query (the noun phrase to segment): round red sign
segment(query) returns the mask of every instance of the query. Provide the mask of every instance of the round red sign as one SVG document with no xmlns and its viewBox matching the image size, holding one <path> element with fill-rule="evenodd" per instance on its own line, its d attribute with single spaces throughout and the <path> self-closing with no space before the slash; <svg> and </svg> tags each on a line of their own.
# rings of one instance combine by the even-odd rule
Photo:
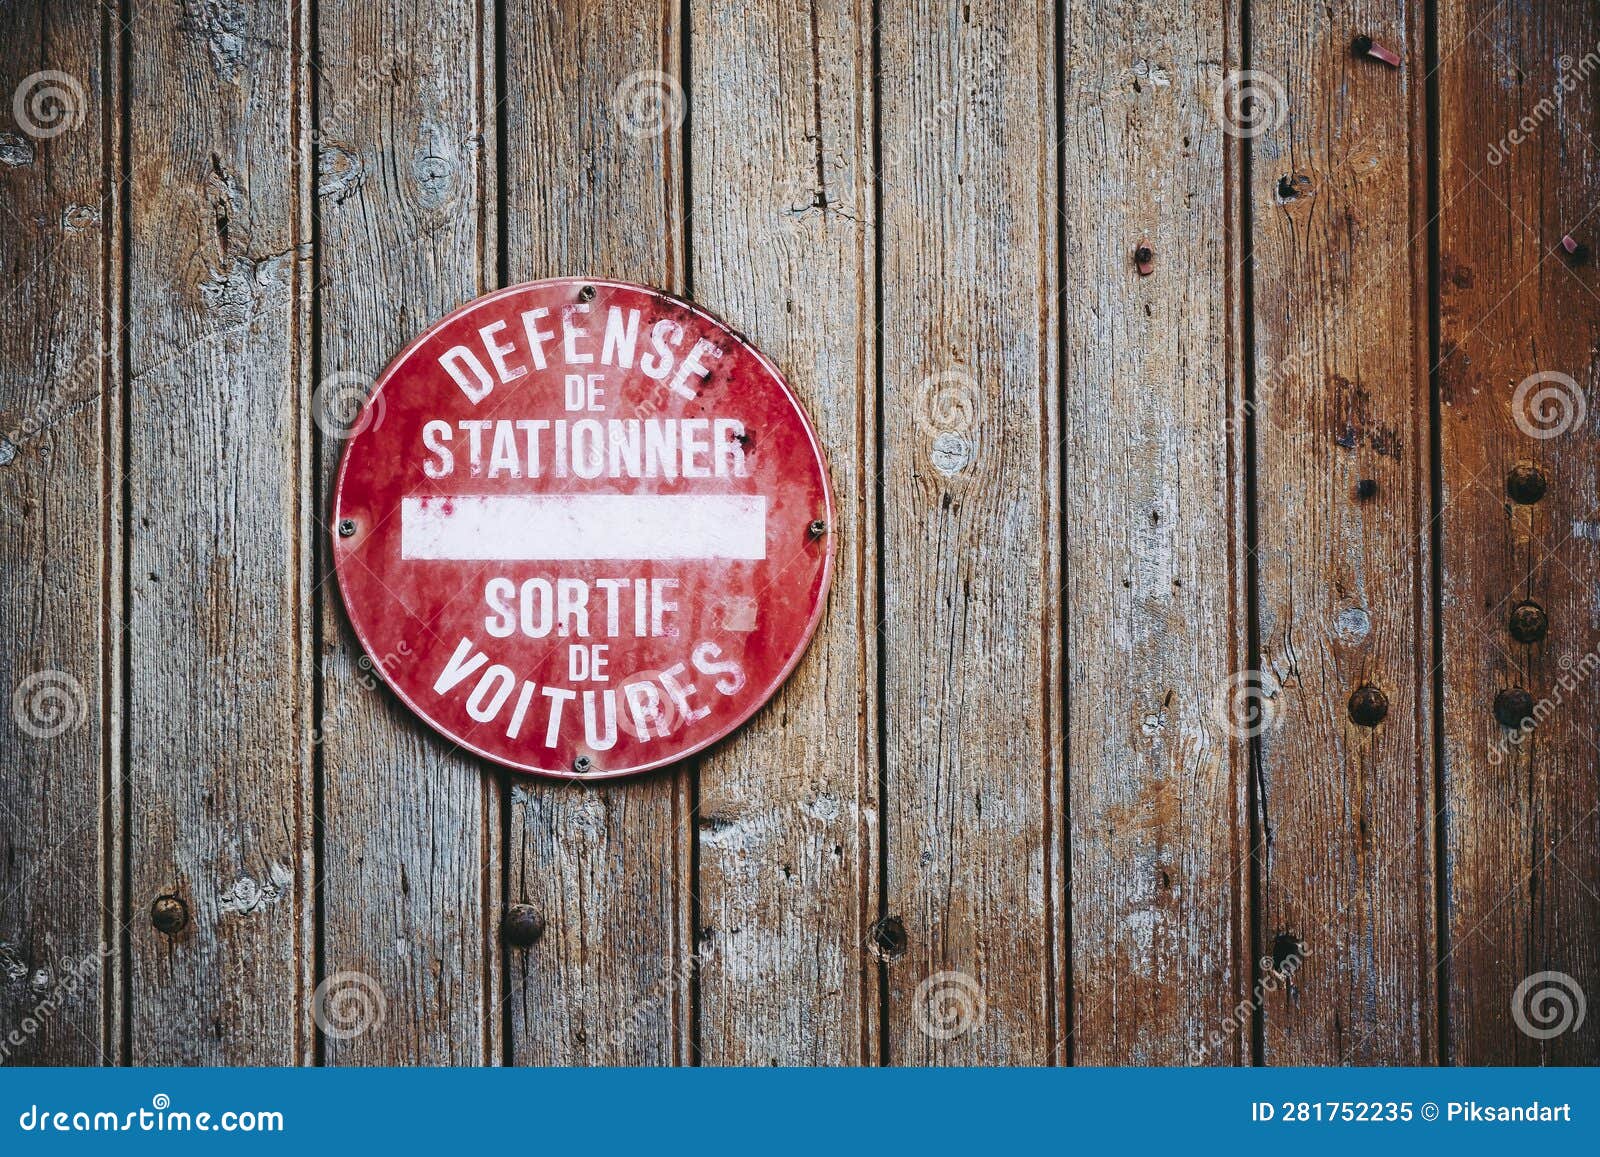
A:
<svg viewBox="0 0 1600 1157">
<path fill-rule="evenodd" d="M 832 500 L 823 456 L 810 422 L 774 365 L 740 336 L 694 305 L 650 289 L 615 282 L 563 279 L 520 285 L 476 300 L 439 322 L 410 345 L 378 379 L 344 452 L 333 501 L 333 550 L 337 576 L 352 623 L 375 669 L 416 713 L 459 746 L 523 771 L 555 776 L 612 777 L 658 768 L 706 747 L 744 722 L 770 697 L 797 663 L 820 618 L 831 573 Z"/>
</svg>

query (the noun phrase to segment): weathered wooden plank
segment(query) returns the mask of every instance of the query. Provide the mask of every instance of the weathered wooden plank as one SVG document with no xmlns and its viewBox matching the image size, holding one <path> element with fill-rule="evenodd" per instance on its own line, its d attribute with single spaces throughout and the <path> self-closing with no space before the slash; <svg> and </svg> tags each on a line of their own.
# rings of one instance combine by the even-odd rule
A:
<svg viewBox="0 0 1600 1157">
<path fill-rule="evenodd" d="M 511 1058 L 518 1064 L 668 1064 L 689 1059 L 689 933 L 689 775 L 680 769 L 613 785 L 565 786 L 516 777 L 511 786 L 507 902 L 529 905 L 546 929 L 534 946 L 511 955 L 507 988 Z M 561 275 L 605 276 L 680 290 L 683 281 L 681 124 L 684 113 L 677 4 L 612 1 L 579 4 L 508 0 L 504 7 L 502 150 L 505 276 L 511 282 Z"/>
<path fill-rule="evenodd" d="M 0 12 L 0 85 L 8 118 L 0 124 L 0 265 L 8 323 L 0 333 L 0 638 L 0 689 L 6 705 L 0 732 L 0 1062 L 8 1064 L 115 1064 L 120 1050 L 120 684 L 121 623 L 119 342 L 116 321 L 120 277 L 116 186 L 119 92 L 111 14 L 86 5 L 47 14 L 43 6 L 19 5 Z"/>
<path fill-rule="evenodd" d="M 1257 936 L 1270 986 L 1262 1012 L 1264 1060 L 1284 1064 L 1417 1064 L 1434 1057 L 1436 1036 L 1431 611 L 1430 545 L 1431 447 L 1427 367 L 1425 60 L 1421 4 L 1354 3 L 1332 24 L 1308 1 L 1251 6 L 1251 60 L 1279 126 L 1254 137 L 1250 191 L 1254 284 L 1256 496 L 1260 669 L 1275 694 L 1272 720 L 1262 733 L 1256 818 L 1262 838 Z M 1352 28 L 1400 56 L 1399 68 L 1353 50 Z M 1388 713 L 1375 725 L 1374 692 L 1382 696 Z"/>
<path fill-rule="evenodd" d="M 323 693 L 316 733 L 322 751 L 322 974 L 331 1026 L 324 1048 L 328 1063 L 479 1064 L 500 1062 L 500 778 L 484 762 L 454 751 L 381 687 L 377 664 L 391 670 L 408 655 L 366 656 L 350 630 L 325 553 L 321 580 Z M 318 116 L 312 127 L 318 162 L 320 367 L 313 416 L 320 428 L 319 518 L 325 521 L 337 459 L 361 422 L 357 406 L 379 370 L 426 325 L 495 284 L 493 178 L 482 104 L 492 92 L 492 45 L 493 14 L 474 0 L 444 4 L 324 0 L 319 6 Z"/>
<path fill-rule="evenodd" d="M 905 924 L 906 954 L 889 965 L 888 1058 L 893 1063 L 1044 1063 L 1059 1035 L 1052 944 L 1061 885 L 1055 836 L 1060 775 L 1059 578 L 1057 490 L 1058 358 L 1056 316 L 1055 38 L 1050 9 L 979 1 L 886 6 L 879 14 L 882 302 L 882 539 L 886 912 Z"/>
<path fill-rule="evenodd" d="M 1591 247 L 1600 239 L 1600 145 L 1594 93 L 1600 18 L 1592 5 L 1473 2 L 1439 7 L 1439 388 L 1442 491 L 1441 541 L 1447 929 L 1443 972 L 1449 1025 L 1445 1060 L 1461 1064 L 1600 1063 L 1600 853 L 1597 667 L 1600 663 L 1600 480 L 1600 396 L 1595 387 L 1600 284 L 1593 263 L 1570 259 L 1560 242 L 1566 234 Z M 1526 691 L 1536 722 L 1526 731 L 1496 721 L 1495 700 L 1513 688 Z M 1544 611 L 1549 633 L 1536 641 L 1527 630 L 1537 613 L 1523 610 L 1512 633 L 1513 611 L 1530 601 Z M 1588 1016 L 1575 1027 L 1578 993 L 1587 993 Z M 1545 481 L 1537 502 L 1527 482 L 1533 470 Z M 1509 697 L 1501 702 L 1513 723 L 1519 718 Z"/>
<path fill-rule="evenodd" d="M 700 1061 L 707 1064 L 862 1064 L 878 1056 L 879 968 L 868 947 L 876 911 L 877 855 L 875 446 L 871 5 L 864 0 L 747 4 L 712 0 L 692 8 L 693 171 L 692 280 L 697 301 L 724 316 L 776 360 L 807 407 L 828 454 L 839 517 L 831 531 L 837 568 L 828 614 L 807 656 L 768 707 L 700 763 L 698 830 Z"/>
<path fill-rule="evenodd" d="M 1230 371 L 1240 351 L 1231 329 L 1240 255 L 1232 218 L 1234 144 L 1211 111 L 1232 41 L 1222 2 L 1170 6 L 1069 2 L 1063 10 L 1064 53 L 1071 66 L 1062 140 L 1065 253 L 1062 269 L 1067 378 L 1066 522 L 1071 796 L 1073 1059 L 1080 1064 L 1239 1063 L 1247 1058 L 1248 1020 L 1234 1014 L 1248 981 L 1246 745 L 1214 708 L 1245 660 L 1241 397 Z M 1139 247 L 1150 249 L 1147 276 L 1135 262 Z"/>
<path fill-rule="evenodd" d="M 311 1058 L 310 971 L 309 528 L 309 409 L 305 378 L 308 221 L 303 167 L 305 30 L 297 3 L 137 7 L 132 15 L 129 87 L 130 157 L 128 460 L 130 829 L 131 1059 L 134 1063 L 288 1064 Z M 186 923 L 154 927 L 152 904 L 172 895 L 187 908 Z"/>
</svg>

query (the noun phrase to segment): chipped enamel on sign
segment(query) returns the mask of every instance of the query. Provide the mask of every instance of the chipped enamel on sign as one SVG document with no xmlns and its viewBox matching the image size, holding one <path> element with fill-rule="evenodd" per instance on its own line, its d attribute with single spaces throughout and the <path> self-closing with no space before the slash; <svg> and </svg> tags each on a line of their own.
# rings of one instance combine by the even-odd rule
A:
<svg viewBox="0 0 1600 1157">
<path fill-rule="evenodd" d="M 350 618 L 372 665 L 411 709 L 458 746 L 522 771 L 554 776 L 611 777 L 641 772 L 680 760 L 730 733 L 767 701 L 794 667 L 818 623 L 831 574 L 832 503 L 824 459 L 811 425 L 773 363 L 719 321 L 688 303 L 640 286 L 568 279 L 519 286 L 479 299 L 438 323 L 403 352 L 377 382 L 341 461 L 332 514 L 334 563 Z"/>
</svg>

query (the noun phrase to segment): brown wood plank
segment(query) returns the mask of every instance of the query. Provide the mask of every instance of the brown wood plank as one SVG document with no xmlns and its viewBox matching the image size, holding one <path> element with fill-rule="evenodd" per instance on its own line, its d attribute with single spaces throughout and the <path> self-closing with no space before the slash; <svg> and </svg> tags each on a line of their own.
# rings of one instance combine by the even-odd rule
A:
<svg viewBox="0 0 1600 1157">
<path fill-rule="evenodd" d="M 1600 701 L 1593 681 L 1600 662 L 1600 614 L 1594 579 L 1600 571 L 1600 394 L 1595 387 L 1600 284 L 1593 262 L 1576 266 L 1559 244 L 1565 234 L 1592 247 L 1600 240 L 1600 122 L 1593 102 L 1600 14 L 1584 4 L 1471 3 L 1439 7 L 1439 334 L 1442 494 L 1441 550 L 1448 925 L 1444 974 L 1450 1027 L 1446 1060 L 1459 1064 L 1600 1063 L 1600 777 Z M 1496 722 L 1495 698 L 1513 687 L 1529 693 L 1537 721 L 1526 735 Z M 1543 608 L 1550 627 L 1542 641 L 1520 642 L 1510 631 L 1512 610 L 1527 600 Z M 1524 463 L 1544 475 L 1545 495 L 1531 504 L 1512 499 L 1507 476 Z M 1577 992 L 1587 993 L 1588 1013 L 1581 1026 L 1571 1024 Z"/>
<path fill-rule="evenodd" d="M 453 750 L 381 686 L 375 664 L 386 656 L 365 656 L 345 617 L 324 550 L 321 580 L 323 693 L 316 735 L 322 749 L 322 971 L 331 1009 L 338 1011 L 337 994 L 349 988 L 354 1010 L 379 1008 L 370 992 L 382 992 L 383 1021 L 362 1032 L 360 1014 L 325 1038 L 325 1061 L 340 1064 L 482 1064 L 500 1061 L 500 777 L 484 762 Z M 482 101 L 492 97 L 492 49 L 493 11 L 472 0 L 443 4 L 324 0 L 319 5 L 318 115 L 313 127 L 318 159 L 320 367 L 313 417 L 320 426 L 319 522 L 325 522 L 337 460 L 357 423 L 357 404 L 381 368 L 427 325 L 495 284 L 492 131 L 484 125 Z M 327 541 L 321 524 L 314 527 L 320 551 Z"/>
<path fill-rule="evenodd" d="M 306 384 L 308 221 L 303 168 L 305 30 L 297 3 L 136 6 L 132 13 L 130 85 L 129 400 L 130 769 L 131 1059 L 134 1063 L 289 1064 L 310 1059 L 310 592 L 309 399 Z M 151 904 L 169 894 L 187 905 L 187 925 L 169 934 L 153 927 Z"/>
<path fill-rule="evenodd" d="M 1055 36 L 1049 7 L 955 1 L 886 7 L 879 13 L 882 253 L 882 539 L 886 912 L 904 923 L 907 950 L 889 966 L 888 1057 L 891 1063 L 1045 1063 L 1059 1035 L 1052 941 L 1062 895 L 1054 828 L 1061 785 L 1058 550 L 1057 431 Z"/>
<path fill-rule="evenodd" d="M 0 258 L 8 323 L 0 333 L 0 638 L 0 691 L 6 704 L 0 734 L 0 1020 L 0 1064 L 115 1064 L 120 1052 L 120 682 L 121 624 L 119 339 L 115 320 L 120 276 L 115 179 L 119 96 L 111 15 L 89 5 L 47 13 L 42 5 L 18 5 L 0 14 L 0 89 L 6 96 L 0 127 Z"/>
<path fill-rule="evenodd" d="M 1248 1022 L 1231 1015 L 1248 985 L 1246 745 L 1218 719 L 1213 703 L 1245 661 L 1242 447 L 1232 303 L 1239 286 L 1237 235 L 1231 228 L 1234 145 L 1210 110 L 1227 51 L 1238 51 L 1222 2 L 1184 5 L 1068 3 L 1062 36 L 1071 68 L 1062 140 L 1065 253 L 1062 269 L 1067 378 L 1066 522 L 1071 798 L 1073 1058 L 1077 1064 L 1239 1063 L 1248 1059 Z M 1134 252 L 1151 249 L 1150 273 L 1141 277 Z"/>
<path fill-rule="evenodd" d="M 516 777 L 511 784 L 507 902 L 530 905 L 547 930 L 532 947 L 512 952 L 507 987 L 511 1057 L 519 1064 L 669 1064 L 689 1058 L 689 776 L 681 769 L 611 785 L 565 786 Z M 504 265 L 509 283 L 566 274 L 611 277 L 678 290 L 683 282 L 680 39 L 677 3 L 610 1 L 590 3 L 507 0 L 503 12 Z"/>
<path fill-rule="evenodd" d="M 713 0 L 692 8 L 692 281 L 697 302 L 719 313 L 776 360 L 803 401 L 827 450 L 839 517 L 831 531 L 837 567 L 828 613 L 805 659 L 767 708 L 701 762 L 697 822 L 699 921 L 705 958 L 698 967 L 702 1064 L 871 1064 L 878 1056 L 878 966 L 868 947 L 877 910 L 876 553 L 873 514 L 874 349 L 871 7 L 865 0 L 747 3 Z"/>
<path fill-rule="evenodd" d="M 1251 6 L 1251 66 L 1282 86 L 1284 120 L 1251 141 L 1256 502 L 1260 666 L 1276 689 L 1275 722 L 1262 733 L 1256 817 L 1262 839 L 1257 939 L 1269 984 L 1262 1015 L 1264 1060 L 1284 1064 L 1418 1064 L 1436 1055 L 1430 531 L 1431 442 L 1427 369 L 1425 56 L 1422 4 L 1355 3 L 1330 22 L 1322 5 L 1305 1 Z M 1369 685 L 1386 699 L 1387 715 L 1375 728 L 1353 722 L 1352 696 Z M 1352 50 L 1352 31 L 1369 35 L 1402 58 L 1398 68 Z"/>
</svg>

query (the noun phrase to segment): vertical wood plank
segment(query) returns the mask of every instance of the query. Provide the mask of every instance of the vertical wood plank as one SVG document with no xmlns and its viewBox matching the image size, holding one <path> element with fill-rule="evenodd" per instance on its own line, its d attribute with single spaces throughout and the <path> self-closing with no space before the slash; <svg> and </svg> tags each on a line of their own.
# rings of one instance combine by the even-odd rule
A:
<svg viewBox="0 0 1600 1157">
<path fill-rule="evenodd" d="M 1600 700 L 1594 681 L 1600 666 L 1600 407 L 1595 357 L 1600 331 L 1600 284 L 1593 262 L 1574 264 L 1560 245 L 1566 234 L 1594 249 L 1600 240 L 1600 123 L 1594 99 L 1600 17 L 1591 5 L 1474 2 L 1439 6 L 1439 336 L 1442 502 L 1441 540 L 1447 931 L 1444 971 L 1450 1028 L 1446 1060 L 1459 1064 L 1600 1063 L 1600 821 Z M 1496 721 L 1495 699 L 1514 688 L 1527 692 L 1535 722 L 1525 731 Z M 1511 632 L 1512 611 L 1527 601 L 1542 608 L 1550 626 L 1542 640 L 1521 641 Z M 1536 470 L 1545 482 L 1542 498 L 1513 494 L 1509 475 Z M 1588 1015 L 1574 1025 L 1579 994 L 1586 994 Z"/>
<path fill-rule="evenodd" d="M 0 1064 L 115 1064 L 120 1048 L 120 764 L 121 514 L 118 298 L 120 275 L 115 178 L 119 96 L 112 14 L 88 5 L 47 13 L 43 6 L 15 5 L 0 13 L 0 86 L 6 115 L 0 122 L 0 258 L 8 323 L 0 333 L 0 639 L 0 695 L 0 1001 Z"/>
<path fill-rule="evenodd" d="M 882 538 L 886 911 L 904 923 L 908 950 L 889 966 L 888 1057 L 894 1063 L 1046 1063 L 1059 1033 L 1052 945 L 1061 885 L 1054 830 L 1061 780 L 1057 504 L 1055 39 L 1051 9 L 978 0 L 884 5 L 879 13 L 882 309 Z"/>
<path fill-rule="evenodd" d="M 323 974 L 328 1008 L 337 1012 L 339 993 L 349 990 L 353 1008 L 385 1009 L 380 1024 L 346 1037 L 364 1021 L 336 1023 L 324 1046 L 328 1064 L 479 1064 L 500 1062 L 500 777 L 481 761 L 452 750 L 382 688 L 377 666 L 406 663 L 406 655 L 366 656 L 349 628 L 324 551 L 321 583 L 323 695 L 315 732 L 322 754 Z M 346 438 L 359 427 L 358 404 L 383 366 L 429 323 L 494 286 L 493 180 L 482 104 L 494 82 L 485 76 L 485 28 L 493 33 L 493 11 L 472 0 L 444 4 L 324 0 L 318 5 L 318 102 L 312 131 L 318 164 L 320 366 L 312 413 L 320 429 L 322 487 L 311 532 L 322 550 L 331 483 Z"/>
<path fill-rule="evenodd" d="M 298 3 L 135 5 L 131 14 L 129 312 L 129 688 L 132 1061 L 137 1064 L 288 1064 L 309 1060 L 310 879 L 309 626 L 309 437 L 305 391 L 308 222 L 302 187 L 304 23 Z M 170 894 L 187 905 L 187 925 L 167 934 L 152 925 L 152 902 Z"/>
<path fill-rule="evenodd" d="M 838 568 L 829 610 L 808 655 L 770 705 L 700 763 L 698 832 L 701 1063 L 723 1065 L 873 1063 L 878 1053 L 878 966 L 868 947 L 876 907 L 877 823 L 875 545 L 873 505 L 874 356 L 871 5 L 863 0 L 750 3 L 710 0 L 692 9 L 692 281 L 697 302 L 718 312 L 776 360 L 801 398 L 827 448 L 839 518 L 831 532 Z"/>
<path fill-rule="evenodd" d="M 660 0 L 605 0 L 593 3 L 505 0 L 502 68 L 504 267 L 508 283 L 560 275 L 609 276 L 679 291 L 684 276 L 680 139 L 686 100 L 681 83 L 678 5 Z M 547 927 L 537 944 L 512 956 L 507 984 L 511 1054 L 517 1064 L 667 1064 L 689 1060 L 689 776 L 681 769 L 613 785 L 565 786 L 516 777 L 511 784 L 507 902 L 531 905 Z"/>
<path fill-rule="evenodd" d="M 1354 3 L 1330 23 L 1321 4 L 1251 5 L 1251 65 L 1280 87 L 1282 125 L 1253 138 L 1251 170 L 1259 663 L 1275 696 L 1261 743 L 1256 817 L 1263 839 L 1257 937 L 1270 985 L 1262 1012 L 1264 1060 L 1284 1064 L 1418 1064 L 1434 1056 L 1436 1035 L 1430 531 L 1431 438 L 1427 371 L 1425 61 L 1421 4 Z M 1375 728 L 1354 722 L 1353 694 L 1376 687 L 1388 712 Z M 1352 51 L 1352 29 L 1369 35 L 1402 58 L 1398 68 Z"/>
<path fill-rule="evenodd" d="M 1222 2 L 1166 6 L 1072 2 L 1063 7 L 1063 39 L 1070 70 L 1062 141 L 1065 250 L 1062 272 L 1067 375 L 1066 515 L 1071 798 L 1073 1058 L 1079 1064 L 1239 1063 L 1246 1059 L 1248 1019 L 1233 1014 L 1249 979 L 1247 937 L 1246 750 L 1213 706 L 1246 663 L 1240 410 L 1231 304 L 1239 283 L 1228 174 L 1233 145 L 1210 110 L 1234 38 Z M 1150 273 L 1142 277 L 1134 259 L 1140 245 L 1151 249 Z"/>
</svg>

